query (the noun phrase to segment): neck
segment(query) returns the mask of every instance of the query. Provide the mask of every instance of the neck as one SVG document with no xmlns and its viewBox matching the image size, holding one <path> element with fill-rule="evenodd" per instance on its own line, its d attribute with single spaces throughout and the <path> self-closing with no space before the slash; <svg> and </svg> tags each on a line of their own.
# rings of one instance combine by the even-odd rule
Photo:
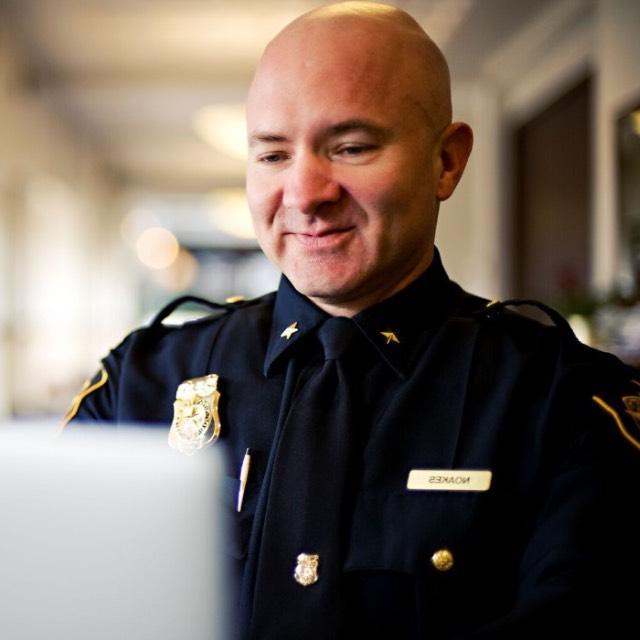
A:
<svg viewBox="0 0 640 640">
<path fill-rule="evenodd" d="M 433 247 L 425 255 L 422 260 L 398 280 L 382 284 L 365 293 L 359 292 L 348 298 L 332 299 L 308 296 L 310 300 L 321 309 L 330 315 L 335 316 L 353 317 L 360 312 L 391 297 L 409 285 L 426 271 L 433 262 L 434 251 Z"/>
</svg>

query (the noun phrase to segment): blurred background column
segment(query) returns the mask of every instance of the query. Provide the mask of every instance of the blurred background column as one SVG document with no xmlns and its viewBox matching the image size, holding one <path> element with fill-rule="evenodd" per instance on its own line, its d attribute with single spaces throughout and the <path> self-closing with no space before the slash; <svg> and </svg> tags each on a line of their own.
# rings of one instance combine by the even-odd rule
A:
<svg viewBox="0 0 640 640">
<path fill-rule="evenodd" d="M 122 259 L 109 260 L 110 247 L 119 246 L 119 226 L 113 223 L 113 211 L 109 207 L 114 183 L 87 142 L 57 116 L 45 92 L 40 91 L 33 69 L 5 20 L 0 23 L 0 261 L 0 413 L 19 415 L 55 414 L 62 410 L 77 389 L 80 377 L 89 375 L 87 362 L 96 361 L 117 333 L 113 326 L 129 327 L 135 315 L 130 310 L 136 278 L 122 276 Z M 110 281 L 118 283 L 118 291 L 106 287 L 101 277 L 108 266 Z M 111 331 L 104 331 L 104 318 L 108 318 Z M 109 309 L 105 309 L 104 296 L 109 298 Z"/>
</svg>

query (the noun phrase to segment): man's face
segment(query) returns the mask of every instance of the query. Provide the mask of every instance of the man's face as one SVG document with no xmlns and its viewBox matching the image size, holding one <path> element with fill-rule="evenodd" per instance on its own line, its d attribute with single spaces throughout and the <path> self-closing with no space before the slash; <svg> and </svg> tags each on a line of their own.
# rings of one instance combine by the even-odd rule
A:
<svg viewBox="0 0 640 640">
<path fill-rule="evenodd" d="M 297 56 L 294 48 L 285 55 L 273 54 L 261 67 L 252 88 L 248 106 L 248 124 L 250 148 L 247 181 L 247 193 L 258 240 L 265 253 L 291 281 L 296 289 L 323 307 L 356 312 L 402 288 L 428 266 L 431 260 L 437 213 L 436 189 L 440 168 L 435 134 L 412 93 L 413 78 L 397 73 L 392 61 L 382 55 L 372 55 L 356 41 L 320 51 L 318 56 Z"/>
</svg>

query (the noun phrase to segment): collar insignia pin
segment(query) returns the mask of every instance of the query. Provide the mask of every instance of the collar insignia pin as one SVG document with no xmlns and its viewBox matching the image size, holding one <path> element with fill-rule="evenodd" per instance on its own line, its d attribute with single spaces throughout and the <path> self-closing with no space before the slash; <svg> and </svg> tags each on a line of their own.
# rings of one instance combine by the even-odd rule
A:
<svg viewBox="0 0 640 640">
<path fill-rule="evenodd" d="M 284 339 L 289 340 L 293 334 L 299 331 L 298 326 L 298 322 L 296 321 L 291 324 L 287 327 L 284 330 L 280 335 L 281 338 L 286 338 Z"/>
<path fill-rule="evenodd" d="M 399 344 L 400 344 L 400 342 L 397 336 L 394 332 L 388 331 L 381 331 L 380 334 L 381 335 L 386 339 L 386 343 L 387 345 L 392 343 Z"/>
<path fill-rule="evenodd" d="M 168 439 L 170 446 L 182 453 L 190 455 L 212 443 L 219 438 L 221 426 L 219 417 L 218 406 L 220 395 L 217 389 L 218 375 L 210 374 L 205 376 L 184 381 L 178 386 L 174 405 L 174 415 Z"/>
<path fill-rule="evenodd" d="M 318 575 L 319 555 L 315 554 L 310 554 L 302 553 L 297 556 L 297 562 L 294 573 L 294 578 L 301 586 L 306 587 L 318 582 Z"/>
</svg>

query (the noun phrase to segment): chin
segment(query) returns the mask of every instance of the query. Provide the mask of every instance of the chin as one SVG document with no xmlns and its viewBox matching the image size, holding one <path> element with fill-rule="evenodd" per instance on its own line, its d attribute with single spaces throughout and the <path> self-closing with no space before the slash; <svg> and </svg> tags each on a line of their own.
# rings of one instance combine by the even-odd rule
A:
<svg viewBox="0 0 640 640">
<path fill-rule="evenodd" d="M 346 280 L 337 276 L 327 275 L 323 275 L 319 273 L 312 273 L 312 274 L 301 276 L 299 275 L 287 276 L 298 292 L 310 298 L 324 301 L 329 304 L 338 304 L 351 298 L 351 294 L 355 291 L 359 283 L 348 279 Z"/>
<path fill-rule="evenodd" d="M 326 283 L 320 282 L 316 279 L 289 277 L 290 280 L 297 291 L 307 297 L 314 298 L 325 298 L 332 299 L 337 296 L 340 296 L 341 291 L 341 287 L 337 287 L 335 283 Z"/>
<path fill-rule="evenodd" d="M 308 297 L 326 300 L 328 304 L 350 299 L 352 293 L 356 292 L 366 281 L 369 271 L 363 263 L 362 259 L 355 260 L 352 256 L 336 255 L 325 257 L 298 256 L 293 259 L 283 260 L 280 265 L 281 271 L 286 275 L 297 291 Z"/>
</svg>

